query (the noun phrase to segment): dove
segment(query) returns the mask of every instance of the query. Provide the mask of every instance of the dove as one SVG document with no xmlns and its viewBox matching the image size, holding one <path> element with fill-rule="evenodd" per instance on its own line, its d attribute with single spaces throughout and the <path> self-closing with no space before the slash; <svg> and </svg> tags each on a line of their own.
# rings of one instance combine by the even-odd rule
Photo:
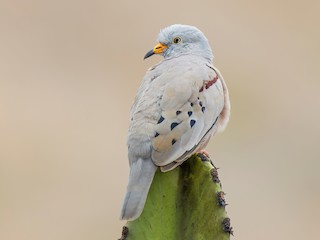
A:
<svg viewBox="0 0 320 240">
<path fill-rule="evenodd" d="M 161 30 L 158 36 L 158 44 L 144 56 L 144 60 L 154 55 L 163 55 L 163 60 L 149 69 L 145 75 L 137 92 L 131 111 L 127 141 L 128 149 L 128 156 L 130 167 L 129 180 L 125 197 L 123 203 L 120 219 L 132 221 L 138 218 L 142 213 L 153 178 L 158 168 L 163 172 L 169 171 L 180 165 L 193 154 L 203 151 L 212 135 L 226 127 L 230 114 L 230 101 L 227 87 L 222 76 L 217 68 L 213 66 L 213 54 L 207 39 L 201 31 L 194 26 L 175 24 Z"/>
</svg>

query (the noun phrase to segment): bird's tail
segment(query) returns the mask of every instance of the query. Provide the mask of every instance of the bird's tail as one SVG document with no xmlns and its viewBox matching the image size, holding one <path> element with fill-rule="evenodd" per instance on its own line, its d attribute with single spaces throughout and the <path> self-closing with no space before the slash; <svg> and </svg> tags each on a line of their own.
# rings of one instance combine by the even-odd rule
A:
<svg viewBox="0 0 320 240">
<path fill-rule="evenodd" d="M 127 188 L 126 196 L 125 196 L 123 204 L 120 218 L 123 220 L 127 220 L 132 221 L 139 217 L 143 210 L 148 193 L 150 187 L 155 173 L 157 169 L 157 166 L 155 166 L 151 159 L 144 159 L 140 158 L 136 160 L 138 161 L 133 161 L 130 166 L 130 170 L 129 181 Z"/>
</svg>

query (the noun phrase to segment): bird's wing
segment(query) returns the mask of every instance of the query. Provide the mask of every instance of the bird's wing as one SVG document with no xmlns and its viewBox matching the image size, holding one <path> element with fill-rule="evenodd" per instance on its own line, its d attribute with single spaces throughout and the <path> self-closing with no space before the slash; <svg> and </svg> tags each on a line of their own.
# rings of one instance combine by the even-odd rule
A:
<svg viewBox="0 0 320 240">
<path fill-rule="evenodd" d="M 164 82 L 162 90 L 159 99 L 159 105 L 160 109 L 157 121 L 154 130 L 154 134 L 151 140 L 153 149 L 151 157 L 154 163 L 159 166 L 164 166 L 178 160 L 183 161 L 195 151 L 197 145 L 201 142 L 204 137 L 214 126 L 218 118 L 224 107 L 224 93 L 222 83 L 217 72 L 211 66 L 207 66 L 203 69 L 191 69 L 179 74 L 178 76 L 169 74 L 159 77 L 158 81 Z"/>
</svg>

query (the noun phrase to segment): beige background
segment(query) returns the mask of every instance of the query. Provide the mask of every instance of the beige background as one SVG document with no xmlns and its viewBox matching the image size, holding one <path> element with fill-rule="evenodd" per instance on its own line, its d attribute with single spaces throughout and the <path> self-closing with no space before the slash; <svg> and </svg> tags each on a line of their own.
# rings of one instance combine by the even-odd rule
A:
<svg viewBox="0 0 320 240">
<path fill-rule="evenodd" d="M 123 223 L 118 218 L 127 180 L 128 169 L 125 144 L 129 110 L 140 81 L 148 67 L 160 60 L 158 56 L 142 61 L 144 54 L 154 46 L 156 37 L 160 29 L 173 23 L 183 23 L 197 26 L 205 33 L 213 46 L 216 66 L 220 69 L 229 86 L 232 103 L 232 117 L 228 129 L 209 143 L 208 149 L 220 170 L 220 175 L 229 205 L 227 209 L 235 231 L 235 239 L 319 239 L 320 216 L 319 102 L 320 20 L 319 13 L 320 1 L 256 1 L 252 0 L 234 1 L 130 1 L 74 0 L 28 1 L 2 0 L 0 6 L 0 240 L 63 240 L 118 239 Z"/>
</svg>

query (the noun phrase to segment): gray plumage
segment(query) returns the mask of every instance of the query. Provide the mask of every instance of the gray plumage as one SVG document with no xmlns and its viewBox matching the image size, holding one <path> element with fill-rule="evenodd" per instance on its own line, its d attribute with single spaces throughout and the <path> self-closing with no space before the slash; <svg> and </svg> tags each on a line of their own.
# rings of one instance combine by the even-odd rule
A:
<svg viewBox="0 0 320 240">
<path fill-rule="evenodd" d="M 143 209 L 154 174 L 158 167 L 163 171 L 170 171 L 181 164 L 194 153 L 204 149 L 212 135 L 218 131 L 224 129 L 229 119 L 230 111 L 230 104 L 227 87 L 219 71 L 212 65 L 213 55 L 207 39 L 196 27 L 176 24 L 163 29 L 158 36 L 158 41 L 162 44 L 146 55 L 148 57 L 155 53 L 160 54 L 164 57 L 163 61 L 148 70 L 137 93 L 131 112 L 131 120 L 127 139 L 130 168 L 129 182 L 120 218 L 131 221 L 139 217 Z"/>
</svg>

